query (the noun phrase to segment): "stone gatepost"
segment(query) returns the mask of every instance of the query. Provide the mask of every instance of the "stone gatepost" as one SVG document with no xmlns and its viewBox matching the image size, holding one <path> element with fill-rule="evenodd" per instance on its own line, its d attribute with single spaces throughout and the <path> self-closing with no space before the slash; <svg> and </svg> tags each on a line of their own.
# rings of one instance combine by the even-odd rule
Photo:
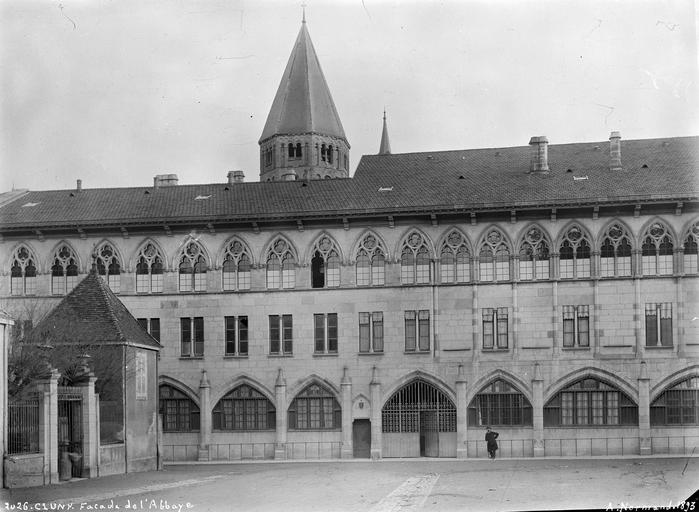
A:
<svg viewBox="0 0 699 512">
<path fill-rule="evenodd" d="M 82 477 L 93 478 L 98 476 L 99 434 L 99 430 L 98 409 L 95 392 L 95 386 L 96 378 L 93 372 L 88 371 L 83 377 L 83 380 L 75 385 L 81 389 L 82 397 L 82 420 L 83 442 Z"/>
<path fill-rule="evenodd" d="M 341 458 L 353 458 L 352 419 L 352 384 L 351 379 L 348 374 L 348 368 L 344 367 L 344 371 L 341 383 L 342 397 L 342 439 Z"/>
<path fill-rule="evenodd" d="M 371 407 L 371 460 L 377 460 L 382 458 L 382 442 L 381 389 L 381 385 L 377 375 L 377 369 L 374 365 L 372 379 L 370 383 Z"/>
<path fill-rule="evenodd" d="M 458 459 L 466 459 L 468 456 L 467 437 L 468 415 L 468 405 L 466 401 L 467 387 L 467 380 L 464 375 L 463 365 L 458 365 L 458 374 L 456 380 L 456 417 L 457 439 L 457 444 L 456 455 Z"/>
<path fill-rule="evenodd" d="M 200 429 L 198 453 L 198 461 L 208 461 L 210 457 L 209 450 L 211 439 L 211 430 L 210 395 L 210 385 L 206 371 L 202 369 L 202 374 L 199 387 L 200 413 Z"/>
<path fill-rule="evenodd" d="M 639 429 L 639 451 L 640 455 L 652 455 L 652 441 L 650 433 L 650 381 L 647 370 L 646 362 L 642 360 L 638 379 L 639 399 L 638 403 Z"/>
<path fill-rule="evenodd" d="M 276 413 L 276 433 L 274 455 L 274 460 L 283 460 L 287 458 L 286 452 L 287 434 L 287 423 L 286 382 L 282 369 L 280 367 L 278 373 L 275 385 Z"/>
<path fill-rule="evenodd" d="M 532 394 L 533 436 L 534 440 L 533 453 L 534 457 L 543 457 L 545 453 L 544 444 L 543 408 L 544 407 L 543 398 L 543 379 L 541 373 L 540 365 L 537 362 L 534 367 L 534 375 L 532 379 Z"/>
<path fill-rule="evenodd" d="M 49 374 L 42 379 L 36 381 L 35 388 L 42 398 L 42 408 L 40 420 L 40 447 L 44 455 L 44 482 L 47 484 L 59 483 L 58 466 L 59 461 L 58 450 L 58 380 L 61 374 L 55 369 L 51 369 Z"/>
</svg>

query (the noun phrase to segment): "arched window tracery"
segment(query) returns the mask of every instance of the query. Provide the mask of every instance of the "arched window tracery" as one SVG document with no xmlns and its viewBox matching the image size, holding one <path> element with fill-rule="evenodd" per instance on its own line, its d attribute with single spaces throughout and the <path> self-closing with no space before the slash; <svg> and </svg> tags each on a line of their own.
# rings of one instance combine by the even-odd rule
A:
<svg viewBox="0 0 699 512">
<path fill-rule="evenodd" d="M 285 239 L 279 238 L 272 245 L 267 253 L 266 266 L 267 289 L 276 289 L 280 288 L 287 289 L 295 288 L 295 275 L 296 259 L 289 244 Z"/>
<path fill-rule="evenodd" d="M 560 277 L 563 279 L 582 278 L 586 278 L 590 277 L 591 267 L 590 263 L 591 251 L 591 245 L 589 240 L 582 230 L 577 226 L 572 226 L 565 234 L 559 249 L 559 263 Z"/>
<path fill-rule="evenodd" d="M 381 286 L 385 284 L 385 250 L 375 235 L 370 233 L 364 236 L 357 251 L 356 266 L 356 284 L 359 286 Z"/>
<path fill-rule="evenodd" d="M 120 293 L 121 266 L 116 251 L 110 242 L 104 242 L 93 252 L 93 258 L 98 274 L 105 280 L 112 291 L 116 293 Z"/>
<path fill-rule="evenodd" d="M 249 251 L 244 243 L 240 240 L 234 239 L 227 244 L 224 251 L 222 270 L 223 288 L 224 291 L 247 290 L 251 288 L 251 273 L 252 261 Z"/>
<path fill-rule="evenodd" d="M 519 276 L 520 280 L 548 279 L 550 276 L 550 257 L 549 244 L 540 228 L 534 226 L 527 230 L 520 245 L 519 258 Z"/>
<path fill-rule="evenodd" d="M 600 248 L 600 268 L 599 273 L 600 277 L 624 277 L 631 276 L 632 270 L 632 252 L 631 237 L 627 230 L 619 223 L 614 223 L 607 228 L 602 236 L 602 242 Z"/>
<path fill-rule="evenodd" d="M 60 244 L 54 255 L 53 264 L 51 268 L 52 282 L 52 294 L 57 295 L 63 295 L 71 291 L 77 283 L 78 277 L 78 272 L 77 257 L 71 248 L 66 244 Z"/>
<path fill-rule="evenodd" d="M 333 240 L 328 235 L 323 235 L 314 244 L 312 252 L 313 256 L 311 260 L 311 272 L 312 288 L 336 287 L 340 287 L 340 262 L 339 249 Z"/>
<path fill-rule="evenodd" d="M 404 240 L 401 252 L 401 280 L 402 284 L 424 284 L 430 282 L 430 253 L 427 241 L 419 232 L 413 232 Z"/>
<path fill-rule="evenodd" d="M 164 258 L 159 250 L 152 242 L 147 242 L 139 251 L 137 256 L 136 271 L 136 289 L 137 293 L 161 293 L 163 289 Z"/>
<path fill-rule="evenodd" d="M 660 275 L 670 275 L 674 272 L 673 261 L 673 239 L 667 226 L 658 221 L 653 223 L 646 229 L 642 238 L 641 254 L 642 264 L 642 274 L 645 276 Z"/>
<path fill-rule="evenodd" d="M 479 255 L 479 281 L 504 281 L 510 279 L 510 250 L 503 234 L 497 228 L 492 228 L 487 234 L 481 244 Z"/>
<path fill-rule="evenodd" d="M 470 281 L 470 263 L 471 257 L 467 242 L 464 236 L 458 230 L 454 230 L 448 234 L 443 243 L 440 252 L 440 281 L 443 283 L 462 283 Z"/>
<path fill-rule="evenodd" d="M 182 292 L 189 292 L 193 291 L 198 292 L 206 291 L 206 276 L 208 267 L 203 249 L 198 242 L 192 240 L 186 244 L 181 253 L 179 259 L 179 290 Z"/>
<path fill-rule="evenodd" d="M 11 295 L 34 295 L 36 292 L 36 278 L 37 274 L 36 259 L 32 252 L 25 245 L 20 245 L 14 251 L 10 270 L 11 278 L 10 287 L 11 291 Z"/>
</svg>

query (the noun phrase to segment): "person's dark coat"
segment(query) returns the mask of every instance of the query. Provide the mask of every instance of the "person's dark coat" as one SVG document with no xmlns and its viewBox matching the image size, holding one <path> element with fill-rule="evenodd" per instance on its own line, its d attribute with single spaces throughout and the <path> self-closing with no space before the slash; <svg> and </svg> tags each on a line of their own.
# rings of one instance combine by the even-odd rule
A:
<svg viewBox="0 0 699 512">
<path fill-rule="evenodd" d="M 488 451 L 498 450 L 498 445 L 496 440 L 499 436 L 498 432 L 490 431 L 485 434 L 485 439 L 487 443 L 487 447 Z"/>
</svg>

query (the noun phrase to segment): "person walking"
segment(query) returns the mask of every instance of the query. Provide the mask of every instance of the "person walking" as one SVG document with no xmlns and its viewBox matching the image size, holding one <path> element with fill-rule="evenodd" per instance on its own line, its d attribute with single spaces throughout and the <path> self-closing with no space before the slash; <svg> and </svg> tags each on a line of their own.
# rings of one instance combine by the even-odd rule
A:
<svg viewBox="0 0 699 512">
<path fill-rule="evenodd" d="M 499 433 L 492 431 L 490 427 L 488 426 L 486 431 L 485 440 L 487 443 L 487 447 L 489 458 L 494 460 L 496 457 L 496 452 L 498 448 L 497 440 Z"/>
</svg>

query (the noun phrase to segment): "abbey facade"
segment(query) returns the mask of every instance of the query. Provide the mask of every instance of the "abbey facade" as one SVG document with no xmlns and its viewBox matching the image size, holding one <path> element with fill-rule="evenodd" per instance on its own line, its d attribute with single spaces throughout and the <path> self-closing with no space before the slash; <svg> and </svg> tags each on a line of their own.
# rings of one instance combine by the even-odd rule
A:
<svg viewBox="0 0 699 512">
<path fill-rule="evenodd" d="M 12 192 L 0 197 L 0 294 L 2 305 L 26 330 L 94 267 L 148 332 L 161 343 L 159 406 L 163 421 L 165 460 L 222 460 L 251 458 L 430 457 L 485 457 L 484 427 L 497 429 L 503 457 L 688 453 L 699 444 L 699 285 L 698 137 L 624 141 L 616 131 L 605 142 L 550 145 L 546 137 L 536 136 L 520 147 L 391 155 L 385 122 L 380 154 L 363 156 L 353 177 L 349 178 L 349 147 L 304 22 L 260 140 L 260 182 L 247 183 L 234 171 L 223 184 L 179 185 L 176 175 L 157 175 L 151 187 Z M 309 90 L 323 101 L 309 101 Z"/>
</svg>

